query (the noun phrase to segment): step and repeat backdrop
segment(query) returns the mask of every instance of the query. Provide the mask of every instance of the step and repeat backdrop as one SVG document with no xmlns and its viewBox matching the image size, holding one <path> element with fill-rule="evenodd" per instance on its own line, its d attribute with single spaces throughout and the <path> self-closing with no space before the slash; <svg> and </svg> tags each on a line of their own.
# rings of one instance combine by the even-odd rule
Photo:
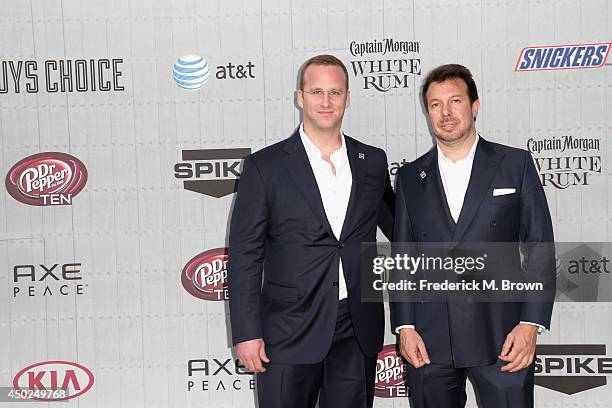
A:
<svg viewBox="0 0 612 408">
<path fill-rule="evenodd" d="M 326 52 L 336 55 L 348 66 L 352 101 L 344 120 L 345 133 L 386 150 L 392 179 L 402 165 L 427 152 L 433 142 L 418 95 L 425 73 L 439 64 L 458 62 L 473 70 L 482 105 L 476 126 L 483 138 L 530 150 L 549 201 L 557 241 L 604 242 L 612 239 L 612 178 L 610 174 L 612 119 L 612 5 L 606 0 L 463 1 L 387 0 L 365 1 L 327 0 L 91 1 L 79 0 L 1 1 L 0 25 L 0 166 L 6 182 L 0 205 L 0 386 L 21 390 L 69 389 L 71 393 L 39 393 L 40 402 L 0 402 L 0 406 L 125 407 L 255 407 L 254 377 L 237 362 L 230 346 L 226 277 L 228 224 L 243 156 L 288 137 L 301 120 L 295 97 L 298 67 L 309 57 Z M 556 304 L 551 330 L 541 335 L 536 371 L 536 407 L 608 407 L 612 398 L 612 304 L 565 302 Z M 404 384 L 404 363 L 397 355 L 390 329 L 377 366 L 375 407 L 409 407 L 408 392 Z M 601 279 L 610 279 L 606 255 L 593 250 L 591 258 L 559 259 L 559 268 L 583 264 L 584 273 L 599 273 Z M 470 387 L 468 406 L 477 406 Z"/>
</svg>

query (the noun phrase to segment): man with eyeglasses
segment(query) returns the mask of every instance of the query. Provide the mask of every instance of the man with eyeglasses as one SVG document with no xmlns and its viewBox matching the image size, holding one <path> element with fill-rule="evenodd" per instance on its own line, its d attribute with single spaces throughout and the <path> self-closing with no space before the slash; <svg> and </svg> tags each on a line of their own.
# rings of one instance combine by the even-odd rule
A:
<svg viewBox="0 0 612 408">
<path fill-rule="evenodd" d="M 372 407 L 376 356 L 383 344 L 384 316 L 382 303 L 362 303 L 360 274 L 361 242 L 375 242 L 377 224 L 388 238 L 392 235 L 394 196 L 389 179 L 386 156 L 383 150 L 358 142 L 341 131 L 342 119 L 350 101 L 347 69 L 340 60 L 330 55 L 319 55 L 306 61 L 300 70 L 297 100 L 303 111 L 303 122 L 289 138 L 252 154 L 245 159 L 230 226 L 228 276 L 232 333 L 237 355 L 246 368 L 256 372 L 259 406 L 267 408 L 312 408 L 318 401 L 321 408 Z"/>
</svg>

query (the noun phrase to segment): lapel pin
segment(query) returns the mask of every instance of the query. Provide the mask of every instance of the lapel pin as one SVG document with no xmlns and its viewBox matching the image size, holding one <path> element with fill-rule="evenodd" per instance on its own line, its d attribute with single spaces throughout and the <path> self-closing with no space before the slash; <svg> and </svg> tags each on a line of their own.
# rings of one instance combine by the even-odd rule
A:
<svg viewBox="0 0 612 408">
<path fill-rule="evenodd" d="M 421 179 L 424 179 L 426 177 L 426 173 L 423 171 L 421 171 L 419 175 L 420 175 Z"/>
<path fill-rule="evenodd" d="M 358 156 L 358 158 L 363 160 L 364 158 L 365 160 L 365 154 L 363 153 L 359 153 Z"/>
</svg>

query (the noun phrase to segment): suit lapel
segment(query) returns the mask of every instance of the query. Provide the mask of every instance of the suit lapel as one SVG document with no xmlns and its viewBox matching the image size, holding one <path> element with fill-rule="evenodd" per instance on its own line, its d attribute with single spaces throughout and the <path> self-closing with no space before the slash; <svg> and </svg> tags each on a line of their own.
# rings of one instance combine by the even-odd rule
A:
<svg viewBox="0 0 612 408">
<path fill-rule="evenodd" d="M 418 175 L 421 179 L 425 197 L 428 205 L 434 213 L 434 218 L 438 221 L 451 232 L 455 225 L 449 210 L 446 197 L 439 172 L 437 148 L 434 146 L 430 151 L 423 161 L 417 168 Z"/>
<path fill-rule="evenodd" d="M 475 154 L 468 186 L 464 199 L 462 209 L 453 236 L 452 241 L 457 242 L 462 238 L 470 224 L 487 193 L 499 166 L 502 156 L 493 149 L 489 142 L 480 138 Z"/>
<path fill-rule="evenodd" d="M 340 236 L 341 241 L 345 238 L 348 233 L 352 231 L 353 223 L 356 218 L 356 214 L 362 191 L 363 179 L 365 174 L 367 162 L 367 158 L 364 152 L 359 151 L 357 144 L 355 140 L 345 135 L 345 142 L 347 150 L 347 154 L 352 176 L 352 186 L 346 213 Z"/>
<path fill-rule="evenodd" d="M 308 204 L 315 216 L 329 233 L 333 236 L 333 232 L 330 224 L 326 216 L 320 193 L 313 171 L 302 142 L 300 138 L 299 130 L 296 130 L 292 136 L 287 140 L 284 149 L 287 154 L 283 157 L 282 161 L 288 172 L 294 181 L 296 186 L 300 191 L 304 199 Z"/>
</svg>

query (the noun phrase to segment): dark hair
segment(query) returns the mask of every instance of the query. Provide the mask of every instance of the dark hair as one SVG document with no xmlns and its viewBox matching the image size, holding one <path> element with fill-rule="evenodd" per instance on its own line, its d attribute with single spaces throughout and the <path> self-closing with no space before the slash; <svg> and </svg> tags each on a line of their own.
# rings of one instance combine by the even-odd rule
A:
<svg viewBox="0 0 612 408">
<path fill-rule="evenodd" d="M 448 64 L 439 66 L 430 71 L 425 79 L 422 89 L 422 97 L 425 108 L 428 112 L 428 107 L 426 94 L 428 89 L 432 82 L 443 82 L 452 79 L 460 79 L 466 82 L 470 104 L 479 99 L 476 85 L 469 69 L 459 64 Z"/>
<path fill-rule="evenodd" d="M 346 81 L 346 89 L 348 90 L 349 81 L 347 68 L 341 60 L 336 57 L 332 55 L 323 54 L 315 56 L 307 60 L 302 66 L 299 73 L 299 82 L 300 90 L 303 90 L 304 86 L 304 74 L 307 68 L 311 65 L 339 66 L 343 71 L 345 75 Z"/>
</svg>

